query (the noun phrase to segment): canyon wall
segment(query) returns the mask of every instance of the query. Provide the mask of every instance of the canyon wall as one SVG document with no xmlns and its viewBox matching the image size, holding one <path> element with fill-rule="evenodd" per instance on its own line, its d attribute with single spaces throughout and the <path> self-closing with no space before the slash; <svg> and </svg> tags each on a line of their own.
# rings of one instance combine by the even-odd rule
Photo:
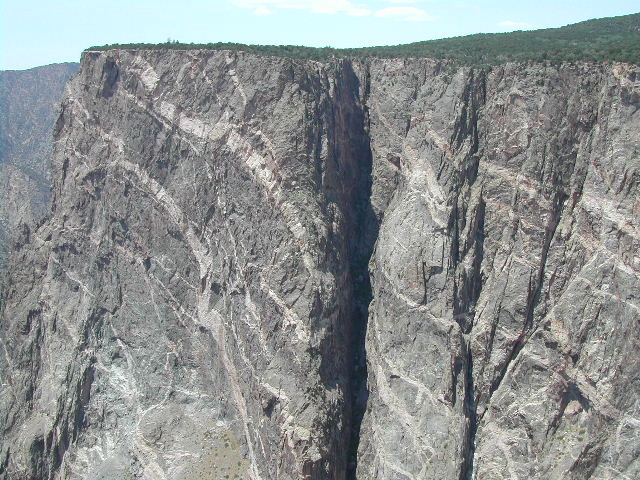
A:
<svg viewBox="0 0 640 480">
<path fill-rule="evenodd" d="M 635 478 L 640 470 L 639 383 L 640 199 L 640 87 L 637 67 L 624 66 L 565 65 L 558 67 L 508 65 L 485 72 L 462 70 L 442 74 L 437 63 L 377 60 L 371 64 L 371 141 L 374 163 L 372 204 L 383 219 L 370 270 L 374 287 L 367 334 L 370 398 L 360 438 L 359 478 L 544 479 Z"/>
<path fill-rule="evenodd" d="M 640 77 L 637 67 L 622 64 L 506 65 L 487 70 L 460 68 L 426 59 L 338 59 L 324 63 L 222 51 L 122 50 L 83 53 L 81 72 L 67 86 L 55 132 L 53 207 L 46 223 L 24 231 L 13 254 L 2 301 L 0 476 L 10 479 L 223 479 L 374 479 L 633 478 L 640 474 L 640 358 L 640 255 Z"/>
</svg>

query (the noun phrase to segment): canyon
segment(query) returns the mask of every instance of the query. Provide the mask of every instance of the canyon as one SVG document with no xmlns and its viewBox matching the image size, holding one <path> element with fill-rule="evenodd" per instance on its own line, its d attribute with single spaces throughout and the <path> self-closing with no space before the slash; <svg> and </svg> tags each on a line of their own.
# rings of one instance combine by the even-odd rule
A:
<svg viewBox="0 0 640 480">
<path fill-rule="evenodd" d="M 50 65 L 23 71 L 0 71 L 0 272 L 5 268 L 12 240 L 11 233 L 21 230 L 21 224 L 33 225 L 39 222 L 49 209 L 51 183 L 52 129 L 57 117 L 60 100 L 65 84 L 70 77 L 78 72 L 79 66 L 76 62 Z"/>
<path fill-rule="evenodd" d="M 0 478 L 12 479 L 404 479 L 635 479 L 640 475 L 640 66 L 623 63 L 511 63 L 479 69 L 426 58 L 339 58 L 317 61 L 224 50 L 113 49 L 84 51 L 80 72 L 67 83 L 54 129 L 52 207 L 45 221 L 20 228 L 6 274 L 1 307 Z"/>
</svg>

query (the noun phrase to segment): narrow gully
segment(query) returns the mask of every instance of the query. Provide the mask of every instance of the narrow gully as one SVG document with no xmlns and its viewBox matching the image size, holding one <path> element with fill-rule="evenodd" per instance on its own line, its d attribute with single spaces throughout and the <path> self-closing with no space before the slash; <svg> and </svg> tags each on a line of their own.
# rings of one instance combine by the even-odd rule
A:
<svg viewBox="0 0 640 480">
<path fill-rule="evenodd" d="M 348 446 L 346 480 L 356 479 L 357 456 L 360 439 L 360 431 L 368 400 L 366 348 L 365 344 L 370 303 L 373 297 L 369 266 L 380 225 L 371 205 L 372 185 L 372 155 L 369 132 L 369 113 L 367 107 L 367 100 L 369 92 L 369 71 L 365 71 L 361 80 L 354 71 L 351 62 L 345 61 L 339 76 L 339 84 L 335 114 L 342 168 L 346 175 L 342 177 L 343 207 L 349 222 L 348 233 L 349 275 L 351 283 L 351 316 L 349 324 L 349 354 L 351 365 L 349 384 L 348 428 L 344 436 Z M 360 98 L 361 90 L 364 95 Z"/>
</svg>

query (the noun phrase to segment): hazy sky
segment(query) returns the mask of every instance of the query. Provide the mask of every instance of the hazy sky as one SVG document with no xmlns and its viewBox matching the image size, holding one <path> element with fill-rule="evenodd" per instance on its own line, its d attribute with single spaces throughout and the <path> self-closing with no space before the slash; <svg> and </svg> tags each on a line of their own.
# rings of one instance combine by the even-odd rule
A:
<svg viewBox="0 0 640 480">
<path fill-rule="evenodd" d="M 111 43 L 162 42 L 170 38 L 185 42 L 202 43 L 224 41 L 247 43 L 347 47 L 395 44 L 482 32 L 510 31 L 520 29 L 560 26 L 592 18 L 621 15 L 640 11 L 640 0 L 466 0 L 456 1 L 434 0 L 209 0 L 107 0 L 98 2 L 74 0 L 0 0 L 0 69 L 19 69 L 65 61 L 78 61 L 82 50 L 90 46 Z"/>
</svg>

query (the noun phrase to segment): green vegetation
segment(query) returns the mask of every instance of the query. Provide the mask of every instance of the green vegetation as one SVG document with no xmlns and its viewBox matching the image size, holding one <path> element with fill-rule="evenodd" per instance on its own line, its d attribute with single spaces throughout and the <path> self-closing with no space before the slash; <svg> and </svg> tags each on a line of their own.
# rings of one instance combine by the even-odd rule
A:
<svg viewBox="0 0 640 480">
<path fill-rule="evenodd" d="M 299 46 L 264 46 L 229 43 L 187 44 L 171 41 L 161 44 L 143 44 L 109 45 L 89 48 L 88 50 L 127 49 L 205 49 L 243 51 L 263 55 L 309 59 L 322 61 L 335 57 L 374 57 L 389 58 L 424 57 L 450 60 L 457 64 L 478 66 L 499 64 L 507 62 L 540 62 L 589 61 L 598 62 L 617 61 L 640 64 L 640 13 L 630 15 L 592 20 L 558 28 L 495 34 L 481 34 L 427 41 L 395 46 L 370 47 L 353 49 L 315 48 Z"/>
</svg>

